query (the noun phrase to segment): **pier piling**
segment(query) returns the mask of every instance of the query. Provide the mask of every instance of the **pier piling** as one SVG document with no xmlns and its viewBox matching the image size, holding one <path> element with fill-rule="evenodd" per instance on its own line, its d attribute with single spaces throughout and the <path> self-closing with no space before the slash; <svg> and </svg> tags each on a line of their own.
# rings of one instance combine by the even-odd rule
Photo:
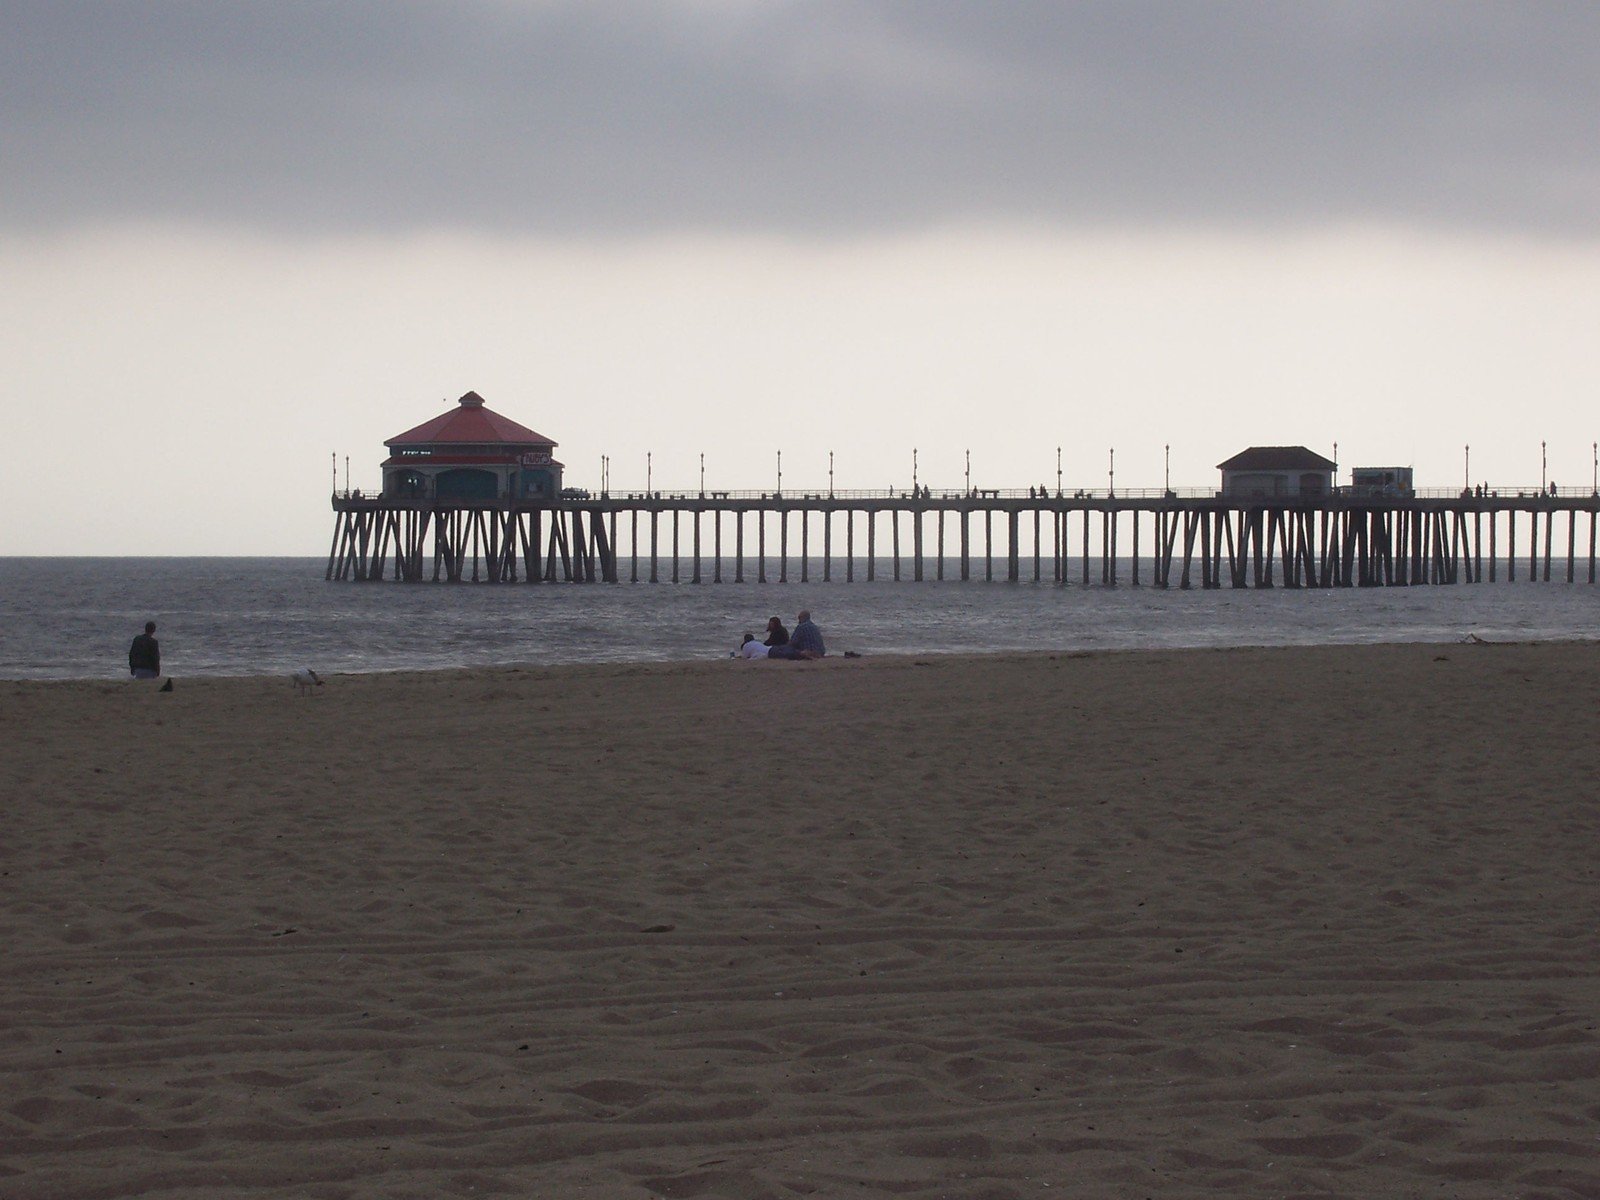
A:
<svg viewBox="0 0 1600 1200">
<path fill-rule="evenodd" d="M 1121 584 L 1123 527 L 1131 544 L 1129 583 L 1141 587 L 1147 564 L 1154 586 L 1259 588 L 1388 587 L 1517 581 L 1520 525 L 1527 526 L 1525 565 L 1529 583 L 1596 581 L 1600 496 L 1484 495 L 1481 490 L 1446 499 L 1321 497 L 1303 500 L 1122 496 L 962 493 L 844 497 L 824 495 L 745 497 L 722 493 L 586 498 L 555 504 L 483 503 L 444 505 L 377 496 L 334 496 L 335 523 L 324 573 L 330 581 L 619 582 L 620 530 L 627 535 L 628 581 L 681 581 L 687 548 L 688 581 L 724 583 L 724 514 L 733 519 L 733 583 L 746 581 L 746 516 L 756 520 L 756 581 L 768 582 L 767 518 L 777 520 L 777 580 L 789 582 L 789 517 L 799 513 L 799 582 L 811 584 L 811 520 L 821 522 L 821 582 L 835 583 L 834 514 L 844 520 L 844 581 L 855 582 L 856 518 L 866 522 L 866 581 L 877 581 L 877 518 L 890 521 L 890 568 L 894 580 L 946 580 L 947 521 L 954 518 L 958 579 L 973 579 L 973 517 L 982 520 L 982 579 L 1022 582 L 1025 519 L 1032 523 L 1032 581 L 1042 584 L 1047 553 L 1052 584 Z M 996 572 L 995 517 L 1004 519 L 1004 571 Z M 1070 569 L 1073 515 L 1078 519 L 1078 570 Z M 670 524 L 670 566 L 663 567 L 663 516 Z M 1556 532 L 1564 513 L 1565 571 L 1561 570 Z M 1143 562 L 1145 515 L 1151 518 L 1150 564 Z M 1580 545 L 1579 520 L 1588 514 L 1587 546 Z M 707 517 L 713 561 L 705 570 Z M 902 546 L 902 521 L 909 522 L 909 546 Z M 1090 530 L 1097 513 L 1100 527 L 1097 547 Z"/>
</svg>

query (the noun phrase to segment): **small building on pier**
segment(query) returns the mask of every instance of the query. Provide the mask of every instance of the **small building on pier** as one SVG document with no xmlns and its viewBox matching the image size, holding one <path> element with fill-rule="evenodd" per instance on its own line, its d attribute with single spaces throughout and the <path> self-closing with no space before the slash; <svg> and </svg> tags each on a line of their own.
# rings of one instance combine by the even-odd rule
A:
<svg viewBox="0 0 1600 1200">
<path fill-rule="evenodd" d="M 1360 467 L 1352 469 L 1350 494 L 1365 497 L 1410 497 L 1414 495 L 1413 477 L 1414 473 L 1412 467 Z"/>
<path fill-rule="evenodd" d="M 386 499 L 468 503 L 512 499 L 533 503 L 554 502 L 561 494 L 563 464 L 553 459 L 554 441 L 486 407 L 483 398 L 473 390 L 460 397 L 454 409 L 385 441 L 391 455 L 383 464 L 383 493 Z"/>
<path fill-rule="evenodd" d="M 1226 497 L 1261 498 L 1265 499 L 1322 496 L 1329 495 L 1333 490 L 1335 463 L 1303 446 L 1260 446 L 1248 448 L 1217 466 L 1222 474 L 1221 494 Z"/>
</svg>

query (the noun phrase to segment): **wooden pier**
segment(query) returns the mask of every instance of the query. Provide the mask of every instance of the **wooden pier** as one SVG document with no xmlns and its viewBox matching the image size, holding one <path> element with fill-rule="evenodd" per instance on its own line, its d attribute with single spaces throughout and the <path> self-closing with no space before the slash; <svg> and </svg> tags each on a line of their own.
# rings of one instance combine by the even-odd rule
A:
<svg viewBox="0 0 1600 1200">
<path fill-rule="evenodd" d="M 346 492 L 334 494 L 335 528 L 327 566 L 327 579 L 511 583 L 750 582 L 875 581 L 884 561 L 893 580 L 998 580 L 1105 586 L 1311 588 L 1431 585 L 1525 580 L 1594 584 L 1600 494 L 1539 491 L 1376 497 L 1341 494 L 1313 498 L 1249 499 L 1206 493 L 1049 494 L 1025 491 L 936 492 L 917 493 L 639 493 L 532 503 L 502 500 L 443 504 Z"/>
</svg>

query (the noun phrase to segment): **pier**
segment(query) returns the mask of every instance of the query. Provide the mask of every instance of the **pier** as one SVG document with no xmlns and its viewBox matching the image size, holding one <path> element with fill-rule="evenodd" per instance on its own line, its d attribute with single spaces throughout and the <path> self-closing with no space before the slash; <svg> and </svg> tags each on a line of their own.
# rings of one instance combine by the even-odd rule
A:
<svg viewBox="0 0 1600 1200">
<path fill-rule="evenodd" d="M 1417 493 L 1403 497 L 1371 496 L 1348 489 L 1321 496 L 1255 499 L 1208 491 L 1062 492 L 922 489 L 917 492 L 648 492 L 528 499 L 449 499 L 334 492 L 335 527 L 325 575 L 329 580 L 515 583 L 730 583 L 872 581 L 973 580 L 1091 586 L 1310 588 L 1438 585 L 1505 581 L 1594 583 L 1600 496 L 1591 491 L 1539 489 Z"/>
<path fill-rule="evenodd" d="M 707 490 L 704 477 L 694 492 L 652 490 L 648 455 L 645 490 L 616 495 L 603 485 L 598 495 L 566 485 L 555 441 L 487 407 L 482 397 L 469 390 L 449 409 L 389 439 L 381 488 L 367 494 L 336 481 L 332 498 L 335 524 L 326 573 L 328 580 L 517 583 L 785 583 L 877 581 L 881 562 L 894 581 L 973 580 L 1092 586 L 1311 588 L 1433 585 L 1517 580 L 1595 583 L 1597 515 L 1600 511 L 1600 443 L 1592 489 L 1466 487 L 1459 491 L 1414 489 L 1410 466 L 1354 468 L 1350 487 L 1336 487 L 1337 463 L 1303 446 L 1252 446 L 1220 464 L 1220 489 L 1121 491 L 1109 472 L 1105 491 L 1064 488 L 1058 453 L 1057 488 L 980 489 L 944 489 L 915 485 L 904 492 L 834 490 L 831 458 L 826 489 L 784 490 L 780 455 L 777 488 L 770 492 Z"/>
</svg>

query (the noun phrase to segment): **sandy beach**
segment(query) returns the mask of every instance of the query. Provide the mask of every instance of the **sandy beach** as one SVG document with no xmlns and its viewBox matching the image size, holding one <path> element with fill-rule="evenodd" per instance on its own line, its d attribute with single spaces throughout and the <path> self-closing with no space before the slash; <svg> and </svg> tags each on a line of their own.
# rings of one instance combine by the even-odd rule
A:
<svg viewBox="0 0 1600 1200">
<path fill-rule="evenodd" d="M 1600 807 L 1595 803 L 1600 644 L 1371 647 L 586 667 L 338 677 L 305 699 L 283 678 L 184 680 L 168 695 L 134 682 L 2 683 L 0 880 L 0 1195 L 17 1198 L 558 1196 L 563 1197 L 1575 1197 L 1600 1195 Z"/>
</svg>

